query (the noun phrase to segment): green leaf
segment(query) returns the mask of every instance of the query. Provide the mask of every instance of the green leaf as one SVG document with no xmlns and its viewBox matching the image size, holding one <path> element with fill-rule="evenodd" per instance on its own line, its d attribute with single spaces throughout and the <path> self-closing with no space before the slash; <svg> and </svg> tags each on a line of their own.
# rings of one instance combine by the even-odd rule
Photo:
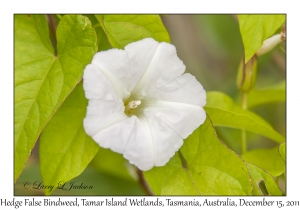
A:
<svg viewBox="0 0 300 210">
<path fill-rule="evenodd" d="M 262 45 L 264 40 L 265 40 L 275 33 L 276 30 L 284 23 L 285 19 L 285 15 L 238 15 L 240 30 L 244 46 L 245 54 L 245 63 L 257 52 Z"/>
<path fill-rule="evenodd" d="M 144 172 L 145 178 L 155 195 L 250 195 L 252 190 L 246 165 L 241 158 L 222 143 L 217 137 L 214 129 L 208 117 L 207 117 L 206 121 L 198 128 L 185 140 L 183 145 L 180 150 L 187 163 L 187 169 L 182 166 L 181 160 L 177 152 L 165 166 L 161 167 L 155 167 L 149 171 Z"/>
<path fill-rule="evenodd" d="M 280 143 L 286 140 L 285 138 L 273 129 L 272 126 L 263 119 L 254 113 L 250 111 L 244 110 L 239 106 L 235 104 L 231 98 L 225 94 L 220 92 L 210 91 L 212 92 L 207 92 L 207 103 L 205 107 L 206 112 L 210 117 L 214 125 L 215 126 L 232 127 L 230 128 L 244 129 L 251 132 L 262 135 Z"/>
<path fill-rule="evenodd" d="M 103 29 L 98 21 L 95 16 L 96 15 L 90 14 L 86 14 L 88 15 L 84 15 L 84 16 L 88 17 L 92 24 L 94 29 L 95 29 L 97 36 L 97 41 L 98 51 L 102 51 L 106 50 L 111 49 L 111 46 L 105 33 Z"/>
<path fill-rule="evenodd" d="M 132 172 L 135 174 L 135 167 L 129 163 L 126 159 L 124 159 L 123 155 L 112 151 L 112 150 L 99 147 L 99 150 L 97 154 L 92 161 L 90 165 L 91 166 L 98 171 L 102 173 L 104 173 L 112 175 L 116 177 L 119 177 L 123 179 L 133 180 L 133 176 L 129 173 Z"/>
<path fill-rule="evenodd" d="M 286 161 L 286 143 L 282 143 L 281 145 L 280 143 L 279 149 L 279 153 L 280 155 L 284 161 L 285 163 Z"/>
<path fill-rule="evenodd" d="M 286 90 L 285 86 L 286 82 L 285 81 L 281 81 L 281 82 L 273 86 L 264 88 L 262 89 L 255 89 L 250 91 L 250 92 L 247 96 L 247 107 L 250 108 L 251 108 L 265 104 L 272 103 L 281 102 L 285 102 L 286 100 Z"/>
<path fill-rule="evenodd" d="M 97 19 L 102 26 L 110 42 L 112 47 L 119 48 L 124 48 L 127 44 L 146 38 L 150 37 L 154 38 L 157 42 L 170 42 L 170 37 L 159 16 L 160 15 L 95 15 Z"/>
<path fill-rule="evenodd" d="M 54 185 L 56 188 L 59 181 L 68 181 L 82 173 L 86 167 L 94 157 L 100 147 L 85 133 L 83 126 L 83 120 L 86 114 L 86 109 L 88 102 L 84 95 L 83 87 L 81 81 L 49 122 L 42 133 L 40 139 L 40 160 L 41 174 L 43 178 L 44 185 Z M 51 192 L 45 189 L 45 194 L 50 194 Z"/>
<path fill-rule="evenodd" d="M 28 158 L 35 143 L 43 128 L 67 96 L 81 79 L 84 68 L 91 60 L 97 50 L 96 41 L 96 35 L 88 19 L 79 15 L 65 15 L 58 25 L 57 32 L 57 40 L 58 56 L 53 55 L 55 54 L 48 35 L 49 33 L 46 19 L 44 15 L 15 15 L 15 79 L 14 77 L 15 95 L 14 103 L 15 113 L 14 126 L 15 124 L 14 155 L 14 180 L 16 181 L 23 169 L 25 163 Z"/>
<path fill-rule="evenodd" d="M 243 154 L 242 153 L 242 158 L 247 162 L 251 163 L 259 167 L 275 177 L 279 176 L 284 172 L 285 168 L 285 163 L 281 157 L 278 152 L 278 147 L 275 147 L 271 149 L 258 149 L 252 150 Z"/>
<path fill-rule="evenodd" d="M 282 195 L 282 193 L 274 180 L 274 179 L 272 176 L 256 166 L 250 163 L 247 163 L 247 164 L 250 174 L 253 186 L 254 187 L 253 192 L 254 195 L 264 195 L 263 191 L 260 188 L 260 183 L 263 182 L 264 182 L 265 185 L 268 193 L 268 195 Z"/>
</svg>

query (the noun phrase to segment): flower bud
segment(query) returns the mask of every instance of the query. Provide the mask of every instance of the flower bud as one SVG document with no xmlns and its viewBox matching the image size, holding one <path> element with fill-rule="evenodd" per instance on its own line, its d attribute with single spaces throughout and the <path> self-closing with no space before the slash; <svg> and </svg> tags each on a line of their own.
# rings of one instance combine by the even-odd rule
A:
<svg viewBox="0 0 300 210">
<path fill-rule="evenodd" d="M 271 50 L 277 45 L 284 40 L 284 38 L 282 34 L 277 34 L 269 38 L 264 41 L 262 46 L 261 47 L 257 52 L 257 56 L 263 55 L 264 54 L 270 51 Z"/>
<path fill-rule="evenodd" d="M 255 84 L 257 71 L 257 56 L 255 55 L 246 63 L 244 63 L 244 57 L 241 62 L 238 70 L 237 83 L 238 89 L 242 91 L 243 92 L 249 92 Z"/>
</svg>

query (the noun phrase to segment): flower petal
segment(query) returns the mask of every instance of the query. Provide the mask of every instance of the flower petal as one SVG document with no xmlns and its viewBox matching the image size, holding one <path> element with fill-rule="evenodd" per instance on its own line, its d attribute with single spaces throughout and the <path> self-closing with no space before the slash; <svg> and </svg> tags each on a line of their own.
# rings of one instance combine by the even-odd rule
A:
<svg viewBox="0 0 300 210">
<path fill-rule="evenodd" d="M 124 113 L 124 106 L 122 101 L 116 102 L 118 101 L 110 100 L 99 100 L 95 99 L 93 100 L 89 100 L 86 117 L 85 116 L 84 123 L 84 127 L 87 134 L 93 137 L 95 135 L 100 132 L 104 129 L 118 122 L 128 118 Z"/>
<path fill-rule="evenodd" d="M 175 153 L 181 147 L 183 143 L 183 139 L 172 129 L 163 121 L 148 115 L 146 118 L 141 118 L 143 119 L 147 119 L 147 122 L 151 132 L 151 140 L 153 145 L 154 155 L 154 162 L 153 166 L 162 166 L 166 164 Z M 151 167 L 152 168 L 147 168 L 146 170 L 153 168 Z"/>
<path fill-rule="evenodd" d="M 126 52 L 127 51 L 116 49 L 109 49 L 111 50 L 100 52 L 98 52 L 94 57 L 92 61 L 92 64 L 97 67 L 110 82 L 115 89 L 121 99 L 123 100 L 129 97 L 130 93 L 134 86 L 132 82 L 132 77 L 130 64 L 128 56 Z"/>
<path fill-rule="evenodd" d="M 155 152 L 150 130 L 149 129 L 148 123 L 146 122 L 142 119 L 135 116 L 133 116 L 136 120 L 135 129 L 127 143 L 125 150 L 123 154 L 124 157 L 129 160 L 130 163 L 135 165 L 140 169 L 145 171 L 151 169 L 155 164 Z"/>
<path fill-rule="evenodd" d="M 125 158 L 129 160 L 129 162 L 135 165 L 142 170 L 147 170 L 151 169 L 154 165 L 154 158 L 153 147 L 151 139 L 147 135 L 147 131 L 145 126 L 142 121 L 135 116 L 131 117 L 110 126 L 93 136 L 92 136 L 95 141 L 100 145 L 105 148 L 109 148 L 114 151 L 123 154 Z"/>
<path fill-rule="evenodd" d="M 157 44 L 159 43 L 151 39 L 145 39 L 138 42 L 127 45 L 125 49 L 128 53 L 132 68 L 132 71 L 138 73 L 132 73 L 139 76 L 143 73 L 143 76 L 139 80 L 134 89 L 132 90 L 131 95 L 132 99 L 140 99 L 147 95 L 148 92 L 152 92 L 156 89 L 161 87 L 183 73 L 185 69 L 185 66 L 182 61 L 178 58 L 175 47 L 172 45 L 164 42 Z"/>
<path fill-rule="evenodd" d="M 94 99 L 113 100 L 122 102 L 121 101 L 121 100 L 115 89 L 107 78 L 103 74 L 98 68 L 91 64 L 88 64 L 84 71 L 83 80 L 83 88 L 84 86 L 85 95 L 87 99 Z"/>
<path fill-rule="evenodd" d="M 195 77 L 188 73 L 187 73 L 180 76 L 168 83 L 152 92 L 148 93 L 147 97 L 149 98 L 160 99 L 165 101 L 178 102 L 188 104 L 192 104 L 198 106 L 205 106 L 206 102 L 206 93 L 201 84 L 197 81 Z"/>
<path fill-rule="evenodd" d="M 136 119 L 132 118 L 126 118 L 122 120 L 108 127 L 107 127 L 100 132 L 92 136 L 95 141 L 101 146 L 105 148 L 109 148 L 114 151 L 120 153 L 124 153 L 124 152 L 126 145 L 135 129 Z"/>
<path fill-rule="evenodd" d="M 144 99 L 142 103 L 144 105 L 139 109 L 138 116 L 143 116 L 149 119 L 154 119 L 159 122 L 161 122 L 165 124 L 171 129 L 170 132 L 175 132 L 182 139 L 186 138 L 200 125 L 205 121 L 206 115 L 205 111 L 202 107 L 193 105 L 175 102 L 171 102 L 153 99 Z"/>
<path fill-rule="evenodd" d="M 147 38 L 133 43 L 131 43 L 126 46 L 125 45 L 125 50 L 127 53 L 130 60 L 132 72 L 132 82 L 134 86 L 133 86 L 134 88 L 147 70 L 149 66 L 156 51 L 157 47 L 159 44 L 158 42 L 151 38 Z M 133 87 L 131 90 L 132 91 Z"/>
</svg>

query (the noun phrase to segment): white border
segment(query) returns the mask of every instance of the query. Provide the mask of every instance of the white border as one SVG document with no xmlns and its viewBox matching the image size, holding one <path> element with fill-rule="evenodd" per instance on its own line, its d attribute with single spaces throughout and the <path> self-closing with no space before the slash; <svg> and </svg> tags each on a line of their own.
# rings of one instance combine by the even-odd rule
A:
<svg viewBox="0 0 300 210">
<path fill-rule="evenodd" d="M 237 0 L 233 1 L 212 0 L 208 1 L 191 1 L 187 0 L 181 1 L 169 1 L 155 0 L 147 1 L 133 0 L 105 1 L 105 2 L 97 0 L 89 1 L 64 1 L 60 0 L 44 1 L 36 1 L 30 0 L 24 1 L 19 0 L 15 1 L 1 1 L 0 5 L 1 13 L 0 25 L 1 25 L 0 41 L 1 51 L 0 49 L 2 63 L 0 72 L 1 76 L 0 89 L 1 93 L 0 126 L 1 130 L 0 161 L 1 170 L 0 189 L 0 198 L 13 200 L 13 14 L 18 13 L 131 13 L 170 13 L 174 14 L 183 13 L 195 13 L 193 14 L 205 13 L 287 13 L 287 151 L 287 170 L 287 197 L 266 197 L 267 200 L 299 200 L 299 191 L 300 187 L 298 175 L 300 171 L 299 166 L 299 155 L 300 151 L 299 142 L 299 125 L 297 120 L 300 116 L 299 107 L 300 107 L 299 90 L 300 70 L 298 61 L 299 59 L 299 17 L 297 9 L 298 5 L 292 2 L 271 0 L 265 1 L 258 0 L 246 1 Z M 170 197 L 174 200 L 192 200 L 196 197 Z M 263 198 L 257 197 L 229 197 L 232 199 L 246 198 L 248 200 L 258 200 Z M 86 199 L 93 200 L 103 200 L 107 197 L 86 197 Z M 206 197 L 210 200 L 225 199 L 225 197 Z M 73 199 L 76 197 L 63 197 L 63 200 Z M 22 200 L 25 197 L 14 197 L 18 200 Z M 8 209 L 13 207 L 1 207 L 1 209 Z M 44 197 L 34 198 L 41 201 Z M 66 209 L 69 207 L 57 207 L 60 209 Z M 108 209 L 120 209 L 117 207 L 111 207 Z M 161 197 L 159 198 L 164 200 L 168 197 Z M 198 198 L 203 201 L 205 197 Z M 122 199 L 122 197 L 117 197 L 117 199 Z M 54 200 L 59 198 L 55 196 Z"/>
</svg>

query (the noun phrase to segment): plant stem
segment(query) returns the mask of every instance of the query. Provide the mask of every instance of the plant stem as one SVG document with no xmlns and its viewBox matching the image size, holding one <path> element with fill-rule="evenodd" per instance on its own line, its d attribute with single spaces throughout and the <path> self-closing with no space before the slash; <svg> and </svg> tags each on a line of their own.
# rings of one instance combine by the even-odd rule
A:
<svg viewBox="0 0 300 210">
<path fill-rule="evenodd" d="M 144 178 L 143 173 L 142 171 L 137 168 L 136 167 L 137 176 L 138 174 L 138 179 L 139 183 L 144 190 L 148 195 L 154 195 L 153 192 L 152 192 Z"/>
<path fill-rule="evenodd" d="M 242 154 L 246 153 L 247 151 L 247 142 L 246 131 L 244 128 L 242 131 Z M 242 107 L 245 111 L 247 108 L 247 93 L 243 92 L 242 95 Z"/>
<path fill-rule="evenodd" d="M 243 92 L 242 95 L 242 108 L 245 110 L 247 110 L 247 93 Z"/>
<path fill-rule="evenodd" d="M 52 39 L 51 40 L 54 50 L 54 53 L 56 57 L 57 55 L 57 40 L 56 36 L 57 24 L 56 22 L 53 14 L 49 14 L 48 16 L 47 14 L 48 19 L 48 23 Z"/>
</svg>

